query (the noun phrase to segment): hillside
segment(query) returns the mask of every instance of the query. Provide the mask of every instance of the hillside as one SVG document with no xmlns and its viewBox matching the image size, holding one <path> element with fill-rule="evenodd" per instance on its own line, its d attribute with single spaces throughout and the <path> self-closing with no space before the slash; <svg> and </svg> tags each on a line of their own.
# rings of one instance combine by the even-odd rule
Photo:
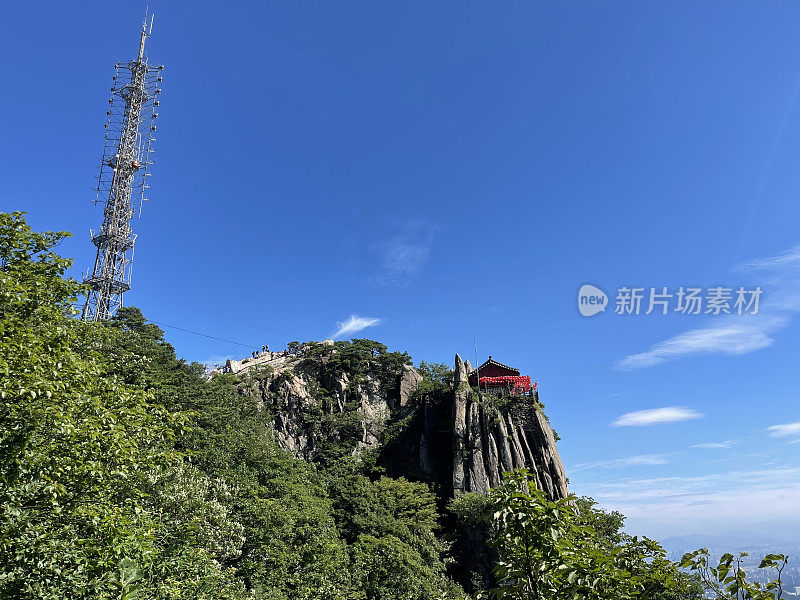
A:
<svg viewBox="0 0 800 600">
<path fill-rule="evenodd" d="M 240 391 L 271 417 L 271 427 L 280 446 L 299 458 L 326 461 L 332 449 L 355 456 L 372 455 L 395 474 L 429 482 L 447 498 L 467 491 L 485 494 L 500 485 L 502 473 L 519 468 L 529 469 L 538 487 L 553 501 L 567 496 L 567 482 L 551 428 L 537 394 L 497 399 L 468 386 L 467 376 L 474 368 L 456 354 L 453 372 L 442 376 L 435 386 L 410 364 L 406 354 L 388 352 L 384 345 L 368 340 L 296 344 L 294 351 L 269 352 L 245 361 L 228 361 L 225 370 L 237 376 Z"/>
</svg>

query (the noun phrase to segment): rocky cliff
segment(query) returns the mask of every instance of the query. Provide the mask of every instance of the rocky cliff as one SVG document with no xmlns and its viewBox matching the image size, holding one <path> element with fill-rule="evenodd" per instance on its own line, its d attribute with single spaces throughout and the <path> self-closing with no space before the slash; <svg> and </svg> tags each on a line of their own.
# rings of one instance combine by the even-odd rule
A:
<svg viewBox="0 0 800 600">
<path fill-rule="evenodd" d="M 334 460 L 351 454 L 369 457 L 391 473 L 429 481 L 445 498 L 469 491 L 484 494 L 499 484 L 502 473 L 515 468 L 528 468 L 539 487 L 553 500 L 567 495 L 567 482 L 551 428 L 536 396 L 503 398 L 478 394 L 466 381 L 472 367 L 456 354 L 452 382 L 432 386 L 424 383 L 421 373 L 409 365 L 406 354 L 390 353 L 381 345 L 358 339 L 352 344 L 308 344 L 293 352 L 268 353 L 245 362 L 230 361 L 225 369 L 237 375 L 241 393 L 252 396 L 259 410 L 269 411 L 271 425 L 281 447 L 306 460 Z M 355 342 L 361 344 L 354 353 Z"/>
<path fill-rule="evenodd" d="M 452 412 L 453 463 L 452 482 L 453 492 L 470 491 L 485 494 L 492 488 L 499 486 L 502 473 L 517 468 L 525 468 L 530 471 L 538 487 L 553 499 L 564 498 L 568 493 L 565 472 L 557 450 L 554 433 L 543 412 L 536 392 L 530 397 L 500 401 L 493 397 L 480 396 L 467 382 L 468 366 L 456 354 Z"/>
</svg>

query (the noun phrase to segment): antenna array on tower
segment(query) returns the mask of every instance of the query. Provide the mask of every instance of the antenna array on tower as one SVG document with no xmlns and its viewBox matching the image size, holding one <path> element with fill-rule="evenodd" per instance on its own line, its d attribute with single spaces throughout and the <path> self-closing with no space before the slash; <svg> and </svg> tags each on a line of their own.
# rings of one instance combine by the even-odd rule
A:
<svg viewBox="0 0 800 600">
<path fill-rule="evenodd" d="M 132 232 L 132 219 L 136 205 L 139 211 L 147 198 L 149 167 L 153 164 L 152 157 L 161 88 L 163 66 L 150 66 L 144 53 L 145 43 L 152 29 L 152 18 L 149 32 L 146 16 L 141 30 L 138 56 L 136 60 L 116 65 L 108 106 L 104 149 L 101 161 L 95 200 L 104 205 L 103 222 L 99 233 L 90 233 L 97 252 L 93 269 L 83 280 L 90 288 L 82 314 L 83 320 L 100 320 L 109 318 L 122 304 L 122 294 L 131 288 L 131 265 L 136 235 Z"/>
</svg>

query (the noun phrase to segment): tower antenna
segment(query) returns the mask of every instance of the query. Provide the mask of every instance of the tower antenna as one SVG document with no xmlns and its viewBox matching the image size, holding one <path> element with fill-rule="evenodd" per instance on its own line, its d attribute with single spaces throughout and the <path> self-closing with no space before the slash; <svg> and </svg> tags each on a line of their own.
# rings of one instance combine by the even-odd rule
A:
<svg viewBox="0 0 800 600">
<path fill-rule="evenodd" d="M 149 168 L 153 163 L 152 158 L 161 89 L 163 65 L 150 66 L 144 51 L 148 32 L 146 13 L 141 32 L 137 60 L 116 64 L 108 107 L 104 147 L 94 202 L 104 204 L 103 220 L 99 234 L 90 231 L 91 239 L 97 250 L 93 268 L 84 278 L 89 290 L 82 312 L 82 320 L 95 321 L 110 318 L 123 303 L 123 293 L 131 289 L 131 266 L 136 235 L 132 231 L 134 203 L 138 201 L 139 214 L 143 204 L 147 199 Z M 153 15 L 148 29 L 152 31 Z"/>
<path fill-rule="evenodd" d="M 480 366 L 478 359 L 478 349 L 477 344 L 476 325 L 475 318 L 473 315 L 473 329 L 474 347 L 475 359 L 476 363 L 475 365 L 476 373 L 476 377 L 478 384 L 478 394 L 480 394 L 480 374 L 479 370 Z"/>
</svg>

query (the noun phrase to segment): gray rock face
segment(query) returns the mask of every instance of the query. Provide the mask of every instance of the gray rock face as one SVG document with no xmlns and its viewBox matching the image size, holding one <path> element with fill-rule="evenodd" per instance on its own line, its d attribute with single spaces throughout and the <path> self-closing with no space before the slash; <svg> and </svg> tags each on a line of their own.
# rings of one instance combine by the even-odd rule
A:
<svg viewBox="0 0 800 600">
<path fill-rule="evenodd" d="M 403 367 L 403 372 L 400 378 L 399 387 L 399 404 L 401 408 L 405 409 L 408 405 L 410 397 L 422 381 L 422 375 L 414 368 L 407 365 Z"/>
<path fill-rule="evenodd" d="M 433 442 L 437 434 L 433 428 L 437 420 L 432 406 L 426 403 L 423 408 L 423 427 L 419 445 L 419 464 L 420 472 L 426 480 L 432 481 L 436 479 L 436 462 L 434 454 Z"/>
<path fill-rule="evenodd" d="M 484 417 L 482 407 L 473 402 L 469 404 L 467 435 L 466 445 L 468 449 L 468 469 L 467 490 L 488 495 L 490 489 L 484 457 L 486 441 L 483 431 Z"/>
<path fill-rule="evenodd" d="M 325 377 L 317 366 L 299 357 L 286 357 L 280 361 L 272 361 L 267 371 L 246 371 L 241 374 L 241 393 L 254 397 L 258 409 L 272 412 L 271 427 L 280 446 L 296 456 L 310 461 L 316 457 L 322 434 L 314 424 L 321 412 L 332 415 L 349 411 L 360 419 L 357 438 L 352 440 L 355 454 L 378 444 L 379 438 L 398 400 L 397 395 L 385 392 L 376 378 L 368 375 L 353 383 L 345 372 L 330 381 L 324 381 Z M 422 377 L 414 370 L 403 372 L 405 393 L 409 396 Z"/>
<path fill-rule="evenodd" d="M 467 457 L 467 404 L 469 395 L 466 370 L 460 356 L 456 355 L 455 361 L 454 388 L 454 396 L 452 408 L 453 459 L 452 485 L 454 490 L 463 489 L 465 484 L 465 466 L 468 470 Z"/>
<path fill-rule="evenodd" d="M 453 402 L 453 455 L 452 486 L 454 495 L 467 491 L 485 494 L 490 488 L 499 486 L 503 473 L 519 467 L 529 470 L 538 488 L 542 490 L 552 499 L 560 499 L 568 495 L 566 475 L 557 449 L 554 434 L 546 418 L 537 405 L 538 397 L 522 397 L 511 405 L 498 408 L 482 402 L 466 382 L 467 370 L 460 356 L 455 355 L 455 386 Z"/>
<path fill-rule="evenodd" d="M 280 446 L 299 457 L 312 461 L 316 456 L 324 435 L 331 435 L 329 428 L 323 432 L 317 425 L 321 418 L 336 424 L 337 412 L 347 417 L 341 430 L 332 435 L 349 436 L 354 455 L 377 446 L 387 425 L 402 418 L 405 424 L 397 444 L 401 473 L 431 481 L 447 494 L 457 495 L 466 492 L 486 493 L 500 485 L 503 473 L 516 468 L 528 468 L 537 486 L 554 500 L 568 495 L 566 476 L 557 450 L 553 431 L 534 398 L 523 398 L 499 408 L 478 397 L 468 384 L 467 375 L 473 368 L 456 354 L 453 389 L 450 393 L 442 392 L 437 398 L 414 395 L 423 377 L 411 366 L 399 367 L 395 385 L 370 373 L 351 379 L 344 373 L 331 375 L 330 370 L 301 357 L 281 354 L 260 370 L 250 369 L 239 372 L 241 393 L 252 396 L 258 408 L 271 414 L 270 425 Z"/>
</svg>

